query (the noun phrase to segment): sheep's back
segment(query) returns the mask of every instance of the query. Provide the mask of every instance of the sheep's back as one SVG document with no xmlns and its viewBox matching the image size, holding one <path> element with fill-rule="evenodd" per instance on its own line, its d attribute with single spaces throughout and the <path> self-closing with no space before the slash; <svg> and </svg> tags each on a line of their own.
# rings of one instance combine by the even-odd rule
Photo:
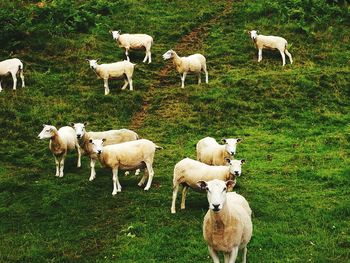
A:
<svg viewBox="0 0 350 263">
<path fill-rule="evenodd" d="M 74 149 L 77 142 L 76 132 L 75 131 L 72 127 L 68 126 L 62 126 L 58 131 L 58 133 L 62 141 L 67 147 L 68 150 Z"/>
</svg>

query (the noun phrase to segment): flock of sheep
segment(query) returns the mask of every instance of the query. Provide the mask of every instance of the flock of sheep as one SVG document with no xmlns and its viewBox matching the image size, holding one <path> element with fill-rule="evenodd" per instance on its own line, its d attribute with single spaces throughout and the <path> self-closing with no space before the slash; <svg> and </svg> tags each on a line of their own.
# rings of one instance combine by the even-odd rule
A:
<svg viewBox="0 0 350 263">
<path fill-rule="evenodd" d="M 243 250 L 243 262 L 246 262 L 247 245 L 252 235 L 251 209 L 246 199 L 242 196 L 229 190 L 233 188 L 236 182 L 236 177 L 241 176 L 241 166 L 245 163 L 245 159 L 239 160 L 234 159 L 237 144 L 241 142 L 240 138 L 223 139 L 221 145 L 212 137 L 207 137 L 199 140 L 196 146 L 197 160 L 186 158 L 178 162 L 174 168 L 171 213 L 176 213 L 175 205 L 179 186 L 183 187 L 182 192 L 181 209 L 185 208 L 186 194 L 190 188 L 201 191 L 206 191 L 209 205 L 209 209 L 204 219 L 203 226 L 203 232 L 204 238 L 208 244 L 208 250 L 214 262 L 219 262 L 218 251 L 224 252 L 225 262 L 235 262 L 239 250 Z M 136 176 L 140 173 L 140 169 L 144 169 L 144 173 L 138 184 L 140 187 L 145 185 L 144 190 L 149 190 L 154 175 L 153 164 L 156 149 L 162 148 L 149 140 L 140 138 L 136 132 L 127 129 L 113 130 L 98 132 L 86 131 L 87 123 L 71 123 L 70 126 L 65 126 L 58 129 L 51 125 L 45 125 L 39 135 L 39 139 L 49 139 L 49 147 L 55 159 L 57 177 L 64 177 L 64 162 L 67 152 L 75 148 L 78 154 L 77 168 L 81 166 L 81 154 L 89 155 L 90 161 L 90 182 L 96 178 L 95 164 L 98 159 L 103 166 L 112 169 L 113 187 L 112 195 L 116 195 L 122 188 L 118 178 L 118 170 L 135 171 Z M 89 60 L 90 66 L 100 78 L 104 79 L 105 96 L 109 93 L 108 79 L 124 77 L 125 81 L 122 90 L 128 86 L 133 90 L 132 79 L 135 64 L 129 61 L 129 50 L 143 48 L 147 51 L 143 62 L 151 63 L 151 46 L 154 38 L 144 34 L 120 34 L 120 31 L 110 31 L 114 39 L 119 43 L 120 47 L 124 47 L 127 60 L 109 64 L 97 64 L 98 60 Z M 206 82 L 208 84 L 208 74 L 205 57 L 199 53 L 186 57 L 179 57 L 175 51 L 169 50 L 163 55 L 163 59 L 172 59 L 177 71 L 181 74 L 181 87 L 184 88 L 184 84 L 187 73 L 195 73 L 198 77 L 198 83 L 201 84 L 201 72 L 205 72 Z M 280 37 L 259 35 L 257 30 L 249 31 L 250 36 L 258 50 L 258 62 L 262 61 L 262 49 L 279 49 L 284 67 L 286 54 L 292 64 L 293 60 L 287 49 L 287 41 Z M 19 59 L 14 58 L 0 62 L 0 76 L 11 74 L 13 79 L 13 87 L 15 91 L 17 80 L 16 75 L 19 74 L 22 80 L 22 87 L 24 87 L 23 64 Z M 2 90 L 0 80 L 0 91 Z"/>
</svg>

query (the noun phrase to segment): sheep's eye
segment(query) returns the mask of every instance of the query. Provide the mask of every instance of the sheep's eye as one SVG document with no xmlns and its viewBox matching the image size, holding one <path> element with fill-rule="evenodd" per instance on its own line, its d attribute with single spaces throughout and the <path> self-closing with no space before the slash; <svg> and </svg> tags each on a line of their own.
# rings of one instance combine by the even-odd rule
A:
<svg viewBox="0 0 350 263">
<path fill-rule="evenodd" d="M 224 191 L 228 190 L 227 189 L 226 186 L 223 190 Z"/>
<path fill-rule="evenodd" d="M 208 191 L 209 191 L 209 188 L 208 187 L 204 188 Z"/>
</svg>

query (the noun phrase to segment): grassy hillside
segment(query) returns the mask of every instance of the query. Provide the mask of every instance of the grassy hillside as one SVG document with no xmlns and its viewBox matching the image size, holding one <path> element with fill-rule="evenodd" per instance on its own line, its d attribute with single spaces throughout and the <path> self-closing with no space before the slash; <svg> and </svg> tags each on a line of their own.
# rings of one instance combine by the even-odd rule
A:
<svg viewBox="0 0 350 263">
<path fill-rule="evenodd" d="M 178 198 L 176 215 L 170 215 L 173 166 L 185 156 L 195 158 L 195 143 L 204 136 L 244 138 L 237 150 L 237 158 L 247 160 L 235 191 L 245 196 L 252 206 L 254 231 L 248 250 L 248 262 L 348 262 L 350 257 L 350 168 L 350 129 L 349 6 L 343 1 L 279 1 L 275 0 L 253 1 L 135 1 L 58 1 L 15 1 L 0 3 L 0 18 L 6 22 L 0 32 L 0 60 L 16 56 L 24 61 L 27 87 L 13 92 L 11 77 L 2 81 L 3 90 L 0 94 L 0 157 L 0 262 L 211 262 L 202 234 L 202 221 L 207 209 L 206 194 L 189 191 L 186 210 L 180 211 Z M 145 192 L 137 186 L 138 178 L 131 176 L 119 176 L 124 190 L 112 198 L 111 171 L 98 167 L 95 181 L 89 182 L 89 160 L 84 156 L 81 169 L 76 168 L 76 154 L 67 155 L 64 178 L 56 178 L 53 158 L 48 149 L 48 142 L 36 139 L 44 123 L 60 127 L 71 122 L 89 121 L 91 130 L 128 127 L 165 148 L 157 152 L 154 165 L 155 177 L 150 192 Z M 99 58 L 105 63 L 124 59 L 124 51 L 116 46 L 109 33 L 109 29 L 120 29 L 124 32 L 144 32 L 153 36 L 155 41 L 152 51 L 152 65 L 142 64 L 143 52 L 131 52 L 131 60 L 137 64 L 134 77 L 134 91 L 121 91 L 122 81 L 110 81 L 111 94 L 104 97 L 103 84 L 89 68 L 85 58 Z M 160 56 L 172 47 L 182 56 L 202 52 L 208 59 L 209 85 L 196 86 L 195 76 L 187 76 L 185 90 L 180 89 L 180 78 L 169 63 Z M 262 63 L 257 64 L 257 53 L 246 31 L 258 28 L 261 33 L 284 36 L 288 41 L 295 63 L 282 68 L 280 54 L 264 50 Z"/>
</svg>

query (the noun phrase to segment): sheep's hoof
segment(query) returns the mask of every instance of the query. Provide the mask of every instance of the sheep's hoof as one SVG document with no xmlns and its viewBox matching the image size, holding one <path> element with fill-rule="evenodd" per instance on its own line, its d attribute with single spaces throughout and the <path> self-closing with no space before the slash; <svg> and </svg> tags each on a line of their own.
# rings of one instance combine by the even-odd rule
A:
<svg viewBox="0 0 350 263">
<path fill-rule="evenodd" d="M 147 191 L 148 191 L 150 187 L 145 187 L 144 190 Z"/>
<path fill-rule="evenodd" d="M 114 197 L 117 193 L 117 191 L 113 191 L 112 194 Z"/>
<path fill-rule="evenodd" d="M 94 177 L 90 177 L 89 180 L 90 182 L 94 180 L 96 178 Z"/>
<path fill-rule="evenodd" d="M 176 213 L 176 211 L 172 209 L 171 208 L 171 213 L 174 214 Z"/>
</svg>

